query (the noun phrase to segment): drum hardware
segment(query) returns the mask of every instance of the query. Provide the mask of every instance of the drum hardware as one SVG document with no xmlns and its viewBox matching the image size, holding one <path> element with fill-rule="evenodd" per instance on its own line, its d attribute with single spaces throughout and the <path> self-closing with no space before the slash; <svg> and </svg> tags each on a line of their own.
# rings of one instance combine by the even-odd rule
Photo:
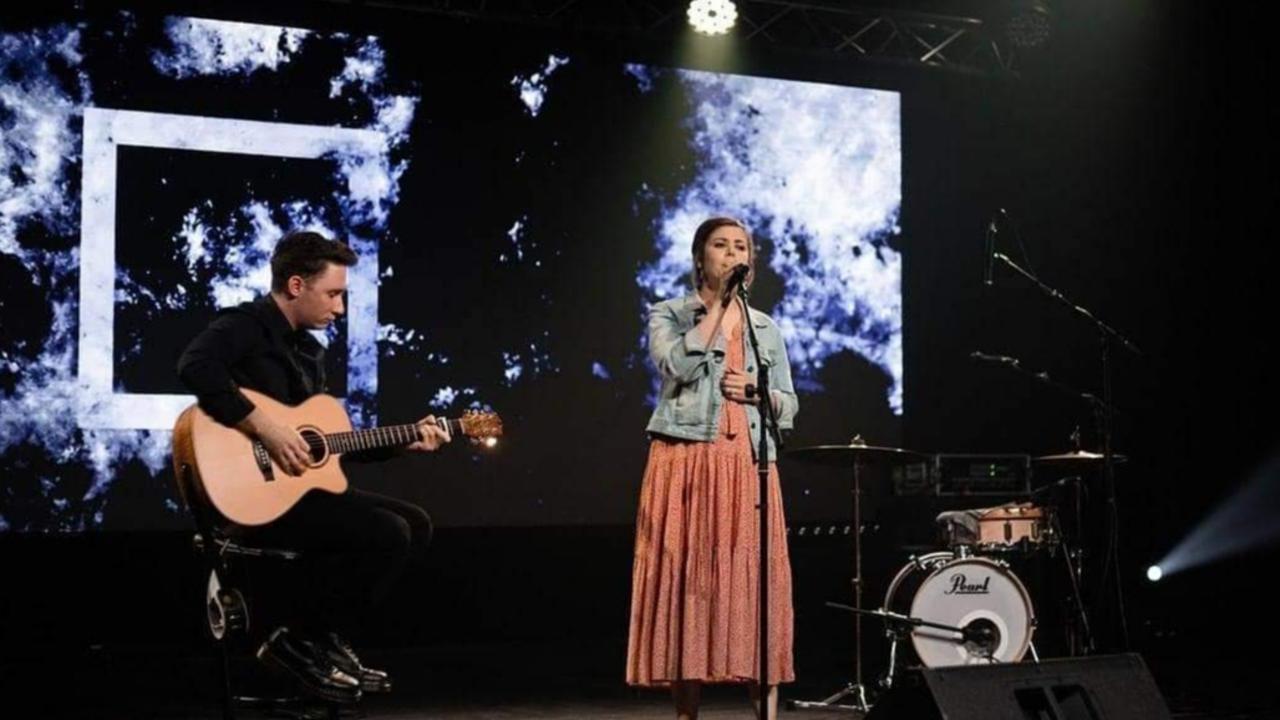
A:
<svg viewBox="0 0 1280 720">
<path fill-rule="evenodd" d="M 1068 629 L 1068 651 L 1070 656 L 1092 653 L 1095 649 L 1094 640 L 1081 590 L 1082 557 L 1083 551 L 1079 548 L 1064 544 L 1063 555 L 1071 587 L 1071 612 L 1074 620 Z M 1060 519 L 1054 516 L 1053 521 L 1060 537 L 1062 532 Z"/>
<path fill-rule="evenodd" d="M 1076 465 L 1088 465 L 1099 466 L 1104 462 L 1105 456 L 1099 453 L 1079 449 L 1071 452 L 1033 457 L 1031 461 L 1035 464 Z M 1127 461 L 1127 456 L 1120 454 L 1114 454 L 1111 460 L 1115 463 L 1122 463 Z"/>
<path fill-rule="evenodd" d="M 898 647 L 908 640 L 921 664 L 927 667 L 1020 661 L 1028 653 L 1038 662 L 1038 655 L 1031 641 L 1036 625 L 1032 603 L 1025 587 L 1003 560 L 975 555 L 962 555 L 947 549 L 911 558 L 891 582 L 881 610 L 871 612 L 893 622 L 886 630 L 891 641 L 888 673 L 882 683 L 889 688 L 898 669 Z"/>
<path fill-rule="evenodd" d="M 1096 644 L 1084 599 L 1083 557 L 1084 551 L 1082 547 L 1084 500 L 1087 490 L 1083 475 L 1087 469 L 1099 467 L 1104 461 L 1104 455 L 1081 449 L 1077 430 L 1071 437 L 1074 449 L 1069 452 L 1035 457 L 1032 461 L 1044 468 L 1059 468 L 1071 473 L 1035 490 L 1033 496 L 1047 493 L 1060 488 L 1071 488 L 1070 502 L 1074 512 L 1074 544 L 1066 542 L 1067 538 L 1060 515 L 1055 513 L 1051 519 L 1053 530 L 1062 540 L 1064 560 L 1070 582 L 1069 615 L 1071 622 L 1067 629 L 1068 651 L 1070 656 L 1094 653 Z M 1113 462 L 1122 463 L 1128 459 L 1123 455 L 1113 455 Z"/>
<path fill-rule="evenodd" d="M 867 446 L 859 435 L 848 445 L 817 446 L 797 449 L 787 454 L 803 461 L 853 467 L 853 522 L 839 533 L 834 525 L 814 534 L 851 534 L 854 538 L 853 605 L 827 601 L 827 606 L 855 614 L 854 680 L 832 695 L 817 702 L 791 701 L 789 707 L 869 710 L 863 672 L 861 617 L 880 616 L 890 640 L 888 672 L 877 683 L 882 690 L 891 687 L 899 670 L 900 647 L 912 650 L 922 666 L 931 667 L 949 665 L 1041 661 L 1032 636 L 1038 625 L 1029 593 L 1006 559 L 1043 551 L 1052 559 L 1061 548 L 1070 583 L 1070 597 L 1054 599 L 1069 605 L 1067 635 L 1071 655 L 1093 652 L 1094 640 L 1083 595 L 1081 535 L 1085 469 L 1104 463 L 1104 456 L 1081 449 L 1050 455 L 952 455 L 932 457 L 896 448 Z M 892 463 L 896 470 L 932 466 L 933 495 L 978 495 L 1016 487 L 1027 501 L 951 512 L 966 515 L 968 534 L 944 533 L 944 551 L 923 544 L 892 581 L 881 609 L 863 608 L 862 539 L 868 528 L 861 518 L 862 468 L 876 461 Z M 1074 473 L 1033 490 L 1029 470 L 1033 462 L 1041 477 L 1059 469 Z M 1074 537 L 1066 535 L 1060 507 L 1074 509 Z M 1043 495 L 1059 488 L 1073 490 L 1071 498 Z M 1112 462 L 1126 462 L 1124 455 L 1111 455 Z M 852 696 L 854 704 L 836 704 Z"/>
<path fill-rule="evenodd" d="M 862 542 L 865 529 L 861 516 L 861 498 L 862 494 L 861 473 L 864 466 L 871 463 L 902 464 L 927 460 L 925 455 L 898 448 L 870 446 L 860 435 L 855 435 L 847 445 L 829 445 L 798 448 L 788 452 L 788 456 L 806 462 L 844 467 L 852 466 L 852 492 L 853 502 L 851 523 L 854 530 L 854 572 L 852 582 L 855 608 L 861 609 L 864 580 L 862 572 Z M 854 677 L 845 687 L 818 701 L 792 701 L 787 704 L 794 709 L 817 709 L 836 708 L 865 712 L 870 709 L 863 677 L 861 613 L 855 613 Z M 838 704 L 843 698 L 853 697 L 853 705 Z"/>
</svg>

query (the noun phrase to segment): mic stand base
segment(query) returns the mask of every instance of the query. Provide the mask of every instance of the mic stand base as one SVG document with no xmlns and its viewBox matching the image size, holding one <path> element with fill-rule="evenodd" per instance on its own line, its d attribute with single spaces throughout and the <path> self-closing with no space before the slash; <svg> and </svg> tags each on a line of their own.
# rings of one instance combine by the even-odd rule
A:
<svg viewBox="0 0 1280 720">
<path fill-rule="evenodd" d="M 854 683 L 848 683 L 845 687 L 828 697 L 818 701 L 791 700 L 787 702 L 787 708 L 794 710 L 843 710 L 856 712 L 865 715 L 870 709 L 867 699 L 865 686 Z M 853 698 L 853 704 L 842 704 L 838 702 L 849 697 Z"/>
</svg>

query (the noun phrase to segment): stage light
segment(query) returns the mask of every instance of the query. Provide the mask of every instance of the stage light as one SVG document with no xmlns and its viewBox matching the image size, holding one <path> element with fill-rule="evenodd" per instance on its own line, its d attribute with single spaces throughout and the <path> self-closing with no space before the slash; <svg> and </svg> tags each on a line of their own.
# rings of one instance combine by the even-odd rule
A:
<svg viewBox="0 0 1280 720">
<path fill-rule="evenodd" d="M 736 24 L 737 10 L 735 3 L 729 0 L 693 0 L 689 5 L 687 12 L 688 21 L 695 31 L 707 35 L 724 35 Z"/>
<path fill-rule="evenodd" d="M 1274 520 L 1280 516 L 1280 452 L 1259 464 L 1242 483 L 1168 552 L 1155 563 L 1160 569 L 1163 577 L 1225 561 L 1238 555 L 1254 552 L 1280 544 L 1280 524 Z"/>
<path fill-rule="evenodd" d="M 1152 582 L 1158 582 L 1163 576 L 1163 571 L 1159 565 L 1153 565 L 1148 568 L 1146 574 L 1147 579 Z"/>
<path fill-rule="evenodd" d="M 1006 26 L 1006 31 L 1009 41 L 1017 47 L 1026 48 L 1038 47 L 1048 42 L 1052 29 L 1052 13 L 1047 3 L 1043 0 L 1022 0 L 1014 2 Z"/>
</svg>

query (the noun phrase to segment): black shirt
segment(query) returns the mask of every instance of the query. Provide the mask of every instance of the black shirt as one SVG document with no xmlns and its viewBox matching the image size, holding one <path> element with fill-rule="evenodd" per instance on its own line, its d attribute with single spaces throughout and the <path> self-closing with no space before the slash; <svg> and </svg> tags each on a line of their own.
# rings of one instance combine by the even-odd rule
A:
<svg viewBox="0 0 1280 720">
<path fill-rule="evenodd" d="M 255 390 L 288 405 L 296 405 L 317 393 L 326 392 L 324 364 L 324 348 L 307 330 L 294 330 L 271 296 L 221 311 L 217 318 L 189 344 L 180 357 L 177 370 L 180 379 L 197 397 L 201 408 L 220 423 L 233 427 L 253 411 L 254 406 L 238 389 L 242 387 Z"/>
</svg>

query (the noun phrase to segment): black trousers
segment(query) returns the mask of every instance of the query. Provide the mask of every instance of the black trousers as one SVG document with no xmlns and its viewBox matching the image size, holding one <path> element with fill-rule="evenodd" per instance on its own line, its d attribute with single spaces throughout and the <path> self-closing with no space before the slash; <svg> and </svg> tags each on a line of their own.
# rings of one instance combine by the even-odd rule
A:
<svg viewBox="0 0 1280 720">
<path fill-rule="evenodd" d="M 407 566 L 420 562 L 432 538 L 432 523 L 426 511 L 414 504 L 371 492 L 351 489 L 339 495 L 317 490 L 307 494 L 281 518 L 265 526 L 246 529 L 242 536 L 248 544 L 300 551 L 300 559 L 257 580 L 251 601 L 266 608 L 272 627 L 257 626 L 255 635 L 268 632 L 280 623 L 307 634 L 332 630 L 345 634 L 355 632 L 389 594 Z"/>
</svg>

